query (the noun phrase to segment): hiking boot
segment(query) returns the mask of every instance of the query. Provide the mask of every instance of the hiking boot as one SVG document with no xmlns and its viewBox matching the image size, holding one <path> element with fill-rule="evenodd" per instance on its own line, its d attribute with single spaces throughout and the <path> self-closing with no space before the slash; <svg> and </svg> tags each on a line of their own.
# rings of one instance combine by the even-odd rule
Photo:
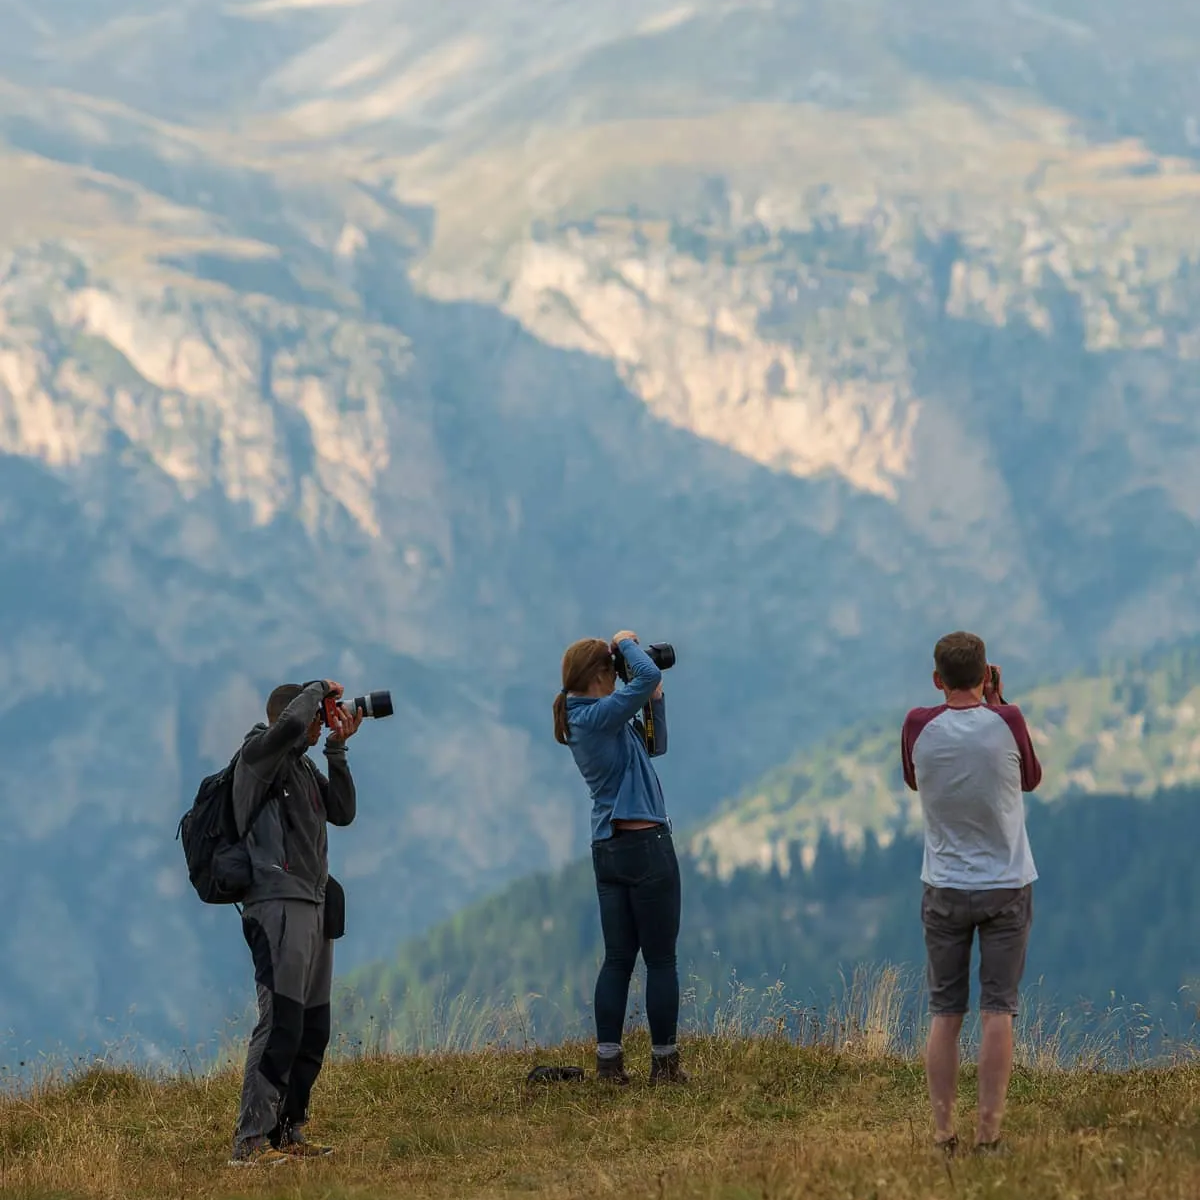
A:
<svg viewBox="0 0 1200 1200">
<path fill-rule="evenodd" d="M 312 1142 L 305 1139 L 298 1141 L 291 1141 L 280 1144 L 280 1152 L 289 1157 L 304 1158 L 326 1157 L 335 1153 L 332 1146 Z"/>
<path fill-rule="evenodd" d="M 309 1141 L 301 1129 L 297 1127 L 292 1127 L 287 1129 L 280 1140 L 279 1149 L 284 1155 L 299 1158 L 306 1158 L 325 1157 L 333 1154 L 333 1147 Z"/>
<path fill-rule="evenodd" d="M 652 1055 L 650 1078 L 651 1084 L 685 1084 L 689 1082 L 689 1076 L 681 1069 L 679 1052 L 675 1051 L 666 1055 Z"/>
<path fill-rule="evenodd" d="M 613 1056 L 603 1056 L 597 1055 L 596 1064 L 596 1077 L 598 1081 L 624 1086 L 630 1084 L 630 1079 L 624 1068 L 623 1052 Z"/>
<path fill-rule="evenodd" d="M 263 1167 L 274 1167 L 289 1161 L 289 1155 L 271 1146 L 266 1140 L 259 1144 L 246 1146 L 236 1150 L 228 1161 L 228 1166 L 252 1168 Z"/>
<path fill-rule="evenodd" d="M 948 1159 L 953 1159 L 957 1156 L 959 1149 L 959 1140 L 957 1135 L 953 1134 L 946 1138 L 934 1141 L 934 1151 Z"/>
</svg>

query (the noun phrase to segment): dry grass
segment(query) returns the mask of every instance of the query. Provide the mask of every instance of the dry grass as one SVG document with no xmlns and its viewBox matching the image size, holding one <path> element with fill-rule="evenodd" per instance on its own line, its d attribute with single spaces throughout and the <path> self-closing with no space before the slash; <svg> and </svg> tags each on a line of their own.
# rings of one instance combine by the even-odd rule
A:
<svg viewBox="0 0 1200 1200">
<path fill-rule="evenodd" d="M 694 1083 L 686 1089 L 651 1089 L 645 1082 L 647 1046 L 643 1036 L 628 1046 L 636 1083 L 625 1091 L 590 1083 L 526 1086 L 524 1076 L 535 1061 L 588 1064 L 588 1047 L 417 1057 L 367 1057 L 330 1064 L 318 1086 L 313 1134 L 337 1143 L 339 1154 L 327 1163 L 290 1163 L 270 1173 L 232 1172 L 225 1164 L 239 1081 L 228 1071 L 204 1078 L 153 1080 L 131 1072 L 96 1068 L 0 1100 L 0 1195 L 8 1197 L 337 1197 L 646 1196 L 667 1198 L 868 1198 L 986 1197 L 990 1200 L 1036 1200 L 1043 1197 L 1194 1197 L 1200 1194 L 1200 1070 L 1186 1066 L 1127 1073 L 1018 1069 L 1012 1087 L 1008 1130 L 1017 1155 L 1008 1161 L 961 1161 L 949 1167 L 930 1153 L 921 1063 L 879 1054 L 886 1037 L 877 1030 L 864 1038 L 804 1048 L 782 1038 L 704 1038 L 684 1046 Z M 974 1071 L 964 1067 L 961 1129 L 970 1131 Z M 874 1010 L 886 1027 L 887 997 Z"/>
</svg>

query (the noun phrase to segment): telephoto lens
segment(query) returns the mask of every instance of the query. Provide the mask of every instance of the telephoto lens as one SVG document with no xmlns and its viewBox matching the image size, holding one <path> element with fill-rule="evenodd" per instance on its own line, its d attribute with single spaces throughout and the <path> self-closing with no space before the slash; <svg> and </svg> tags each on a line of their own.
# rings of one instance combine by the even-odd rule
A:
<svg viewBox="0 0 1200 1200">
<path fill-rule="evenodd" d="M 393 715 L 394 710 L 390 691 L 383 690 L 371 692 L 364 696 L 355 697 L 350 704 L 351 711 L 356 713 L 361 711 L 366 718 L 384 718 Z"/>
</svg>

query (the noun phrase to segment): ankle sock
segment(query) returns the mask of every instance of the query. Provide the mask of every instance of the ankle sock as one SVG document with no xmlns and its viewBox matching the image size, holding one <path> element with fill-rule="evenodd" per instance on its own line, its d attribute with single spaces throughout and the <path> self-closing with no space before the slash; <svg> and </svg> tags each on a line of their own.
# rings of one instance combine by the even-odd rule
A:
<svg viewBox="0 0 1200 1200">
<path fill-rule="evenodd" d="M 621 1055 L 622 1051 L 622 1047 L 621 1043 L 598 1043 L 597 1050 L 598 1057 L 605 1059 L 612 1059 Z"/>
<path fill-rule="evenodd" d="M 676 1043 L 664 1046 L 652 1046 L 652 1055 L 655 1057 L 666 1057 L 677 1052 L 677 1048 Z"/>
</svg>

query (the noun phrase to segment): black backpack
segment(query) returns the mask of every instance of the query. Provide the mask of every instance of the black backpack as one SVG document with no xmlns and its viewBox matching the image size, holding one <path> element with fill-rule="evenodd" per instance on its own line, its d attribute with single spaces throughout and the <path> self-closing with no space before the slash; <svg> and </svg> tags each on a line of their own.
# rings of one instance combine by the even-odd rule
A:
<svg viewBox="0 0 1200 1200">
<path fill-rule="evenodd" d="M 233 777 L 238 758 L 236 754 L 229 764 L 220 771 L 204 778 L 200 784 L 192 806 L 183 816 L 178 827 L 176 840 L 181 840 L 191 883 L 202 902 L 212 904 L 235 904 L 243 901 L 253 881 L 253 869 L 245 839 L 238 834 L 233 805 Z M 251 817 L 247 830 L 252 827 L 273 794 L 273 788 L 268 791 Z"/>
</svg>

